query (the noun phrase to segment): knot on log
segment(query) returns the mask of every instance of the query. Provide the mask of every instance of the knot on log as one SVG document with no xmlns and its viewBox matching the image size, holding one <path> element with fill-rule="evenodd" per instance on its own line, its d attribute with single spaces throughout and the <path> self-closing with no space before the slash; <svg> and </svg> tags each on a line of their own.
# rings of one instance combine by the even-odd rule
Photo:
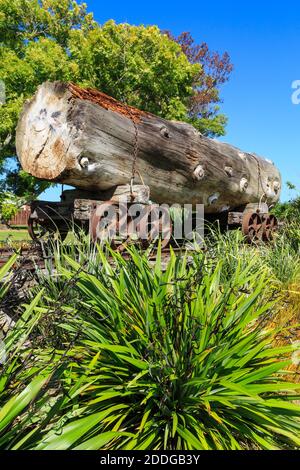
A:
<svg viewBox="0 0 300 470">
<path fill-rule="evenodd" d="M 240 190 L 244 192 L 247 190 L 248 186 L 248 180 L 246 178 L 242 178 L 240 182 Z"/>
<path fill-rule="evenodd" d="M 89 164 L 89 159 L 87 157 L 83 157 L 79 160 L 81 161 L 79 162 L 81 167 L 83 168 L 87 168 Z"/>
<path fill-rule="evenodd" d="M 212 195 L 208 197 L 208 204 L 210 205 L 214 205 L 218 200 L 220 196 L 220 193 L 216 193 L 212 194 Z"/>
<path fill-rule="evenodd" d="M 167 127 L 163 126 L 162 128 L 161 126 L 160 132 L 163 137 L 168 138 L 170 137 L 169 130 L 168 131 Z"/>
<path fill-rule="evenodd" d="M 275 194 L 278 194 L 281 188 L 280 182 L 279 181 L 275 181 L 273 187 Z"/>
<path fill-rule="evenodd" d="M 224 169 L 226 174 L 230 177 L 234 176 L 233 175 L 233 168 L 229 166 L 225 166 L 225 167 Z"/>
<path fill-rule="evenodd" d="M 194 174 L 194 178 L 198 181 L 202 180 L 205 176 L 205 171 L 202 165 L 198 165 L 194 171 L 193 176 Z"/>
<path fill-rule="evenodd" d="M 267 191 L 266 190 L 267 194 L 268 197 L 272 197 L 277 196 L 280 191 L 281 187 L 281 185 L 279 181 L 275 179 L 273 182 L 272 178 L 268 178 L 266 183 Z"/>
</svg>

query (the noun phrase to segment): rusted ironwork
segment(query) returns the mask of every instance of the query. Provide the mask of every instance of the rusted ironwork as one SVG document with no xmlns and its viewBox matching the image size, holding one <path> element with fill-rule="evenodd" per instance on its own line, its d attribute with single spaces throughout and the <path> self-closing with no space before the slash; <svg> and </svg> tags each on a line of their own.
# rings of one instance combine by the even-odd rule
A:
<svg viewBox="0 0 300 470">
<path fill-rule="evenodd" d="M 272 241 L 276 232 L 278 229 L 278 221 L 276 217 L 272 214 L 266 214 L 263 221 L 263 240 L 266 241 Z"/>
<path fill-rule="evenodd" d="M 31 211 L 28 220 L 28 231 L 30 236 L 33 241 L 37 242 L 41 240 L 45 241 L 49 239 L 55 239 L 59 237 L 63 240 L 65 239 L 68 233 L 70 225 L 72 221 L 72 212 L 74 211 L 70 205 L 65 203 L 53 202 L 53 203 L 42 201 L 33 201 L 31 205 Z"/>
<path fill-rule="evenodd" d="M 63 242 L 66 238 L 69 230 L 67 225 L 59 224 L 55 224 L 54 222 L 42 220 L 35 218 L 30 215 L 28 219 L 28 232 L 30 236 L 33 241 L 38 242 L 42 240 L 45 241 L 49 239 L 54 239 L 59 237 Z"/>
<path fill-rule="evenodd" d="M 242 224 L 242 230 L 248 242 L 258 242 L 262 240 L 263 234 L 263 221 L 261 215 L 257 213 L 246 212 L 243 217 Z"/>
<path fill-rule="evenodd" d="M 172 234 L 172 224 L 169 213 L 166 208 L 162 209 L 155 205 L 146 205 L 140 204 L 140 210 L 135 216 L 130 213 L 130 205 L 117 204 L 112 201 L 94 206 L 90 224 L 90 230 L 91 238 L 94 242 L 106 240 L 110 242 L 111 246 L 119 251 L 123 251 L 129 243 L 137 243 L 146 249 L 160 237 L 162 248 L 166 248 L 171 240 Z M 108 214 L 110 209 L 114 212 L 116 216 L 113 220 L 109 220 Z"/>
<path fill-rule="evenodd" d="M 131 202 L 130 192 L 105 201 L 101 200 L 83 199 L 76 197 L 68 201 L 64 200 L 60 203 L 49 203 L 42 201 L 36 201 L 31 205 L 32 212 L 29 218 L 28 229 L 31 237 L 35 242 L 50 239 L 65 239 L 70 227 L 75 230 L 82 229 L 91 236 L 92 241 L 97 242 L 109 239 L 114 248 L 121 250 L 129 244 L 134 242 L 146 249 L 155 239 L 160 238 L 163 246 L 167 247 L 172 236 L 173 227 L 168 209 L 164 210 L 164 206 L 149 203 L 149 199 L 143 202 Z M 269 214 L 267 205 L 257 205 L 257 207 L 242 208 L 237 212 L 227 212 L 224 217 L 224 229 L 241 227 L 247 241 L 250 242 L 271 241 L 278 227 L 278 222 L 275 216 Z M 107 219 L 105 212 L 109 208 L 113 208 L 117 214 L 117 218 L 110 223 Z M 131 209 L 136 206 L 141 208 L 142 215 L 132 213 Z M 111 236 L 112 232 L 119 234 L 119 236 Z M 155 210 L 160 212 L 154 216 Z M 211 223 L 215 220 L 206 219 Z M 124 226 L 128 232 L 124 233 Z M 219 213 L 218 220 L 222 217 Z"/>
<path fill-rule="evenodd" d="M 275 234 L 278 229 L 278 222 L 277 218 L 273 215 L 268 213 L 262 214 L 258 212 L 247 212 L 243 215 L 242 224 L 242 230 L 248 242 L 262 242 L 260 241 L 268 242 L 273 240 Z"/>
</svg>

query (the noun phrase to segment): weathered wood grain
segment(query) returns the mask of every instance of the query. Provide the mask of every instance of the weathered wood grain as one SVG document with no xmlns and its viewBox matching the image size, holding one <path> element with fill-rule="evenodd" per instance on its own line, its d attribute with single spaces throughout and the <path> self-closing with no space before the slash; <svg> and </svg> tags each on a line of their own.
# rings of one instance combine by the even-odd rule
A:
<svg viewBox="0 0 300 470">
<path fill-rule="evenodd" d="M 144 184 L 150 187 L 150 199 L 158 203 L 204 203 L 207 214 L 231 210 L 262 200 L 273 205 L 279 198 L 281 186 L 280 173 L 270 161 L 240 150 L 230 145 L 205 137 L 189 124 L 165 120 L 161 118 L 135 109 L 121 103 L 95 90 L 82 90 L 74 85 L 57 82 L 47 82 L 40 86 L 32 100 L 26 103 L 18 124 L 16 140 L 18 156 L 24 170 L 39 178 L 65 183 L 96 194 L 107 192 L 113 194 L 117 187 L 129 184 L 131 178 L 136 128 L 138 132 L 138 150 L 137 163 L 138 175 L 135 179 L 135 184 Z"/>
</svg>

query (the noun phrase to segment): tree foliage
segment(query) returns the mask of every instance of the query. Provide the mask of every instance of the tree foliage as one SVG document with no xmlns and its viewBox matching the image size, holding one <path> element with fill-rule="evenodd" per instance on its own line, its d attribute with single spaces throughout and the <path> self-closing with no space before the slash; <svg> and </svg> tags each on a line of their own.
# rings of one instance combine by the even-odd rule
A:
<svg viewBox="0 0 300 470">
<path fill-rule="evenodd" d="M 131 26 L 127 24 L 116 24 L 112 21 L 108 21 L 102 28 L 97 28 L 85 34 L 81 31 L 73 31 L 70 44 L 71 54 L 82 72 L 81 78 L 86 84 L 90 84 L 119 99 L 127 102 L 135 106 L 169 119 L 184 119 L 187 111 L 185 99 L 193 95 L 193 80 L 200 69 L 200 65 L 190 63 L 178 44 L 160 31 L 157 26 Z"/>
<path fill-rule="evenodd" d="M 294 196 L 290 200 L 283 202 L 278 202 L 275 206 L 272 211 L 280 220 L 288 222 L 298 222 L 300 219 L 300 196 L 295 185 L 288 181 L 286 184 L 289 190 L 294 191 Z"/>
<path fill-rule="evenodd" d="M 229 54 L 226 52 L 221 55 L 217 52 L 210 51 L 208 45 L 204 42 L 197 45 L 189 32 L 185 32 L 173 39 L 180 44 L 182 50 L 191 64 L 200 64 L 198 74 L 195 78 L 193 95 L 188 99 L 188 117 L 191 123 L 204 134 L 213 136 L 224 135 L 227 119 L 225 115 L 219 113 L 220 107 L 219 105 L 222 101 L 220 97 L 220 86 L 227 82 L 233 69 Z M 172 34 L 168 33 L 171 38 Z"/>
<path fill-rule="evenodd" d="M 185 33 L 174 39 L 169 32 L 161 32 L 157 26 L 133 26 L 109 21 L 101 26 L 93 18 L 92 14 L 88 13 L 86 4 L 71 0 L 0 0 L 0 78 L 6 85 L 6 103 L 0 107 L 0 164 L 3 170 L 8 158 L 15 158 L 14 133 L 19 114 L 25 100 L 31 97 L 38 85 L 47 80 L 73 81 L 82 86 L 96 87 L 120 100 L 168 119 L 184 120 L 192 123 L 202 132 L 207 135 L 215 136 L 224 134 L 226 119 L 219 111 L 218 105 L 220 101 L 219 88 L 228 78 L 232 68 L 227 54 L 221 56 L 210 52 L 206 44 L 196 45 L 189 33 Z M 30 189 L 26 185 L 26 179 L 23 178 L 23 190 Z M 34 190 L 39 190 L 37 183 Z M 41 183 L 40 190 L 45 187 Z"/>
<path fill-rule="evenodd" d="M 4 192 L 0 191 L 0 221 L 6 224 L 9 224 L 10 220 L 16 215 L 22 206 L 25 202 L 25 199 L 17 196 L 13 193 L 9 192 Z"/>
</svg>

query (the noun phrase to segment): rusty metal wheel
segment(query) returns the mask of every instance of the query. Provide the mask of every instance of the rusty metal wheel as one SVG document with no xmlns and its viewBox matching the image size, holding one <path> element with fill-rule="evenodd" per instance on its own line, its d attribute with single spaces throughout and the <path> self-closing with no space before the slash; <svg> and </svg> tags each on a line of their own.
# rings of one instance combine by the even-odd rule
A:
<svg viewBox="0 0 300 470">
<path fill-rule="evenodd" d="M 134 244 L 144 249 L 146 249 L 159 240 L 161 241 L 161 247 L 164 248 L 169 244 L 172 234 L 172 225 L 169 212 L 167 208 L 158 207 L 157 205 L 148 205 L 141 204 L 135 213 L 123 214 L 120 218 L 120 225 L 123 217 L 126 220 L 127 226 L 127 239 L 118 248 L 119 252 L 123 250 L 130 244 Z M 120 232 L 122 234 L 121 229 Z"/>
<path fill-rule="evenodd" d="M 52 223 L 41 221 L 35 218 L 29 217 L 28 222 L 28 232 L 32 240 L 36 242 L 54 240 L 54 241 L 59 239 L 63 242 L 66 238 L 69 230 L 67 225 L 56 225 Z"/>
<path fill-rule="evenodd" d="M 144 207 L 143 215 L 140 220 L 136 228 L 137 235 L 143 247 L 146 248 L 148 247 L 160 239 L 162 249 L 165 248 L 170 242 L 172 236 L 173 230 L 170 214 L 168 209 L 161 206 L 154 205 L 150 205 Z"/>
<path fill-rule="evenodd" d="M 263 237 L 264 241 L 272 241 L 276 232 L 278 228 L 278 221 L 276 217 L 274 215 L 270 214 L 265 214 L 265 216 L 263 222 Z"/>
<path fill-rule="evenodd" d="M 90 234 L 91 238 L 94 243 L 107 243 L 115 250 L 122 252 L 126 247 L 132 241 L 128 229 L 131 219 L 127 211 L 127 206 L 110 201 L 104 203 L 94 205 L 93 212 L 90 221 Z"/>
<path fill-rule="evenodd" d="M 244 214 L 242 222 L 242 231 L 246 238 L 249 243 L 255 243 L 261 241 L 263 236 L 263 221 L 261 215 L 257 213 L 253 213 L 249 212 Z"/>
<path fill-rule="evenodd" d="M 118 219 L 116 214 L 117 212 L 117 205 L 109 202 L 101 204 L 95 205 L 91 218 L 90 223 L 90 232 L 91 238 L 93 242 L 99 242 L 104 241 L 111 242 L 116 234 L 118 229 Z"/>
<path fill-rule="evenodd" d="M 94 242 L 101 241 L 108 241 L 113 248 L 122 251 L 130 244 L 137 244 L 146 249 L 157 240 L 161 238 L 161 244 L 162 248 L 167 247 L 172 235 L 172 224 L 170 220 L 170 215 L 167 208 L 162 208 L 155 205 L 151 205 L 147 206 L 142 203 L 135 211 L 128 210 L 127 204 L 117 204 L 110 202 L 95 206 L 91 219 L 90 228 L 91 237 Z"/>
</svg>

